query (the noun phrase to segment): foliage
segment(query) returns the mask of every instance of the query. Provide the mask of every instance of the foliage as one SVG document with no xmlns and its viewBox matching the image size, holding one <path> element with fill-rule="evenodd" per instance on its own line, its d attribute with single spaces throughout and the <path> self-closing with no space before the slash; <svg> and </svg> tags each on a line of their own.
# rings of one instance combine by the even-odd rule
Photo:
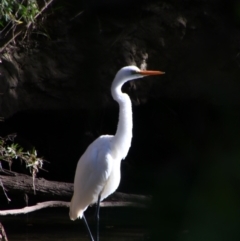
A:
<svg viewBox="0 0 240 241">
<path fill-rule="evenodd" d="M 42 169 L 43 163 L 43 159 L 38 157 L 37 155 L 37 151 L 33 148 L 32 151 L 26 151 L 28 152 L 23 151 L 23 149 L 19 144 L 15 143 L 14 142 L 14 138 L 17 136 L 14 134 L 10 135 L 6 136 L 8 137 L 0 137 L 0 160 L 2 160 L 8 162 L 11 169 L 11 165 L 14 159 L 16 160 L 17 159 L 21 161 L 21 162 L 25 162 L 27 168 L 29 168 L 34 177 L 39 170 L 40 169 Z"/>
<path fill-rule="evenodd" d="M 46 33 L 46 29 L 44 28 L 42 23 L 46 19 L 46 15 L 42 13 L 44 13 L 53 2 L 54 0 L 41 1 L 33 0 L 0 0 L 0 36 L 1 43 L 0 48 L 0 52 L 4 51 L 9 44 L 13 42 L 16 43 L 15 40 L 18 36 L 22 36 L 22 40 L 29 39 L 28 37 L 32 34 L 34 30 L 38 30 L 35 33 L 42 35 L 49 38 L 48 34 Z M 39 18 L 40 14 L 43 17 Z"/>
<path fill-rule="evenodd" d="M 12 25 L 10 26 L 15 26 L 19 24 L 25 23 L 27 24 L 34 21 L 35 16 L 39 13 L 39 8 L 36 0 L 21 0 L 23 1 L 17 0 L 1 0 L 0 7 L 0 25 L 3 29 L 4 28 L 10 24 Z"/>
</svg>

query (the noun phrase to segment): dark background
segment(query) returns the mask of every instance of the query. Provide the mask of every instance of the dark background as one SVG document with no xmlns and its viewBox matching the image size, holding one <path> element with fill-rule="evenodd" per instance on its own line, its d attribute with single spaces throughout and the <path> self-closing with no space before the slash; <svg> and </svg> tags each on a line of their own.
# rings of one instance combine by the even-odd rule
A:
<svg viewBox="0 0 240 241">
<path fill-rule="evenodd" d="M 148 53 L 148 69 L 157 69 L 167 71 L 165 76 L 148 78 L 127 83 L 123 89 L 132 98 L 134 127 L 132 146 L 126 159 L 122 163 L 122 178 L 119 191 L 130 193 L 149 194 L 153 196 L 153 206 L 148 217 L 154 240 L 239 240 L 240 204 L 240 99 L 239 95 L 240 87 L 239 52 L 240 42 L 240 6 L 238 1 L 117 1 L 103 1 L 61 2 L 63 9 L 58 15 L 52 14 L 45 24 L 51 37 L 51 42 L 42 37 L 32 38 L 39 43 L 36 54 L 25 55 L 26 64 L 20 70 L 20 83 L 16 90 L 20 98 L 13 101 L 9 90 L 5 88 L 5 99 L 1 100 L 2 114 L 7 120 L 0 125 L 2 135 L 16 132 L 18 142 L 27 149 L 35 146 L 39 154 L 49 162 L 43 165 L 48 172 L 41 171 L 38 176 L 57 181 L 72 182 L 77 161 L 88 145 L 101 134 L 114 134 L 117 124 L 118 108 L 110 96 L 110 84 L 116 72 L 120 67 L 134 63 L 141 65 L 145 53 Z M 83 15 L 71 21 L 68 20 L 77 13 L 77 9 L 85 9 Z M 12 170 L 26 172 L 25 167 L 13 163 Z M 34 57 L 38 67 L 30 68 Z M 41 76 L 43 88 L 38 86 L 39 76 Z M 6 59 L 4 68 L 8 68 Z M 64 43 L 57 43 L 58 38 Z M 15 66 L 20 63 L 16 59 Z M 25 51 L 19 47 L 21 52 Z"/>
</svg>

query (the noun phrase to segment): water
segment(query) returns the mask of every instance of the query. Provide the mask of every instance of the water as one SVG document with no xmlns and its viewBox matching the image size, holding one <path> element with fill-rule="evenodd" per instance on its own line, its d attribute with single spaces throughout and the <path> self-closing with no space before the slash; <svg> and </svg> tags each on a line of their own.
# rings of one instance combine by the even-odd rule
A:
<svg viewBox="0 0 240 241">
<path fill-rule="evenodd" d="M 60 208 L 53 208 L 51 209 L 47 209 L 24 215 L 1 217 L 1 221 L 4 226 L 9 241 L 57 241 L 55 240 L 61 241 L 65 240 L 72 241 L 88 241 L 90 240 L 82 220 L 70 221 L 68 215 L 68 209 Z M 105 208 L 100 210 L 100 241 L 145 241 L 149 239 L 148 231 L 146 227 L 146 211 L 141 209 L 133 210 L 122 208 Z M 92 210 L 88 210 L 86 217 L 88 218 L 90 227 L 93 233 L 95 231 L 94 220 L 94 207 Z"/>
</svg>

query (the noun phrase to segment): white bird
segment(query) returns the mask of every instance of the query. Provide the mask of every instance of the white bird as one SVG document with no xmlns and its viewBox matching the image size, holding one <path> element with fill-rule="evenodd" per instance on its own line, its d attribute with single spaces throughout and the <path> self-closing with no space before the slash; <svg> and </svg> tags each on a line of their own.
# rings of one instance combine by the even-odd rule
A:
<svg viewBox="0 0 240 241">
<path fill-rule="evenodd" d="M 158 71 L 153 71 L 141 70 L 135 66 L 126 66 L 118 71 L 112 83 L 111 92 L 113 99 L 119 103 L 119 120 L 116 133 L 115 135 L 102 135 L 90 144 L 79 160 L 77 166 L 74 181 L 74 193 L 71 201 L 69 214 L 72 221 L 78 218 L 83 218 L 84 221 L 92 241 L 94 240 L 84 216 L 84 211 L 92 204 L 97 203 L 97 241 L 98 241 L 99 204 L 104 199 L 114 192 L 120 184 L 120 168 L 121 160 L 126 157 L 131 145 L 132 133 L 132 112 L 131 101 L 128 95 L 122 92 L 121 89 L 124 83 L 131 80 L 144 77 L 150 75 L 159 75 L 164 74 L 164 72 Z"/>
</svg>

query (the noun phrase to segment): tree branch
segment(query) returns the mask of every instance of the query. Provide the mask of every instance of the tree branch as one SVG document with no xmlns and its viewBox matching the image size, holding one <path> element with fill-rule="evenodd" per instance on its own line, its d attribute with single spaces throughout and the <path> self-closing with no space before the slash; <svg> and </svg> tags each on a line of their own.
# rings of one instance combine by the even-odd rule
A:
<svg viewBox="0 0 240 241">
<path fill-rule="evenodd" d="M 65 207 L 69 208 L 70 204 L 70 202 L 60 201 L 48 201 L 44 202 L 38 203 L 36 205 L 32 206 L 28 206 L 21 209 L 5 210 L 1 210 L 0 212 L 0 216 L 12 215 L 25 214 L 39 210 L 44 208 L 57 207 Z M 130 207 L 147 208 L 147 206 L 142 204 L 137 204 L 134 202 L 110 202 L 107 201 L 100 203 L 101 208 L 102 207 Z"/>
<path fill-rule="evenodd" d="M 3 241 L 8 241 L 8 239 L 3 225 L 0 223 L 0 240 Z"/>
<path fill-rule="evenodd" d="M 36 211 L 44 208 L 53 207 L 69 207 L 70 202 L 58 201 L 46 201 L 48 202 L 37 203 L 36 205 L 32 206 L 28 206 L 21 209 L 5 210 L 1 210 L 0 212 L 0 216 L 12 215 L 23 214 L 24 214 Z"/>
<path fill-rule="evenodd" d="M 12 195 L 21 193 L 34 194 L 32 182 L 32 177 L 24 174 L 21 174 L 6 170 L 2 169 L 2 172 L 0 169 L 0 179 L 2 186 L 4 195 L 4 190 L 9 194 L 7 195 Z M 61 199 L 66 198 L 71 198 L 73 193 L 73 184 L 71 183 L 58 182 L 54 181 L 49 181 L 42 178 L 35 178 L 35 184 L 36 196 L 43 196 L 47 197 L 52 198 L 52 197 Z M 131 207 L 146 208 L 150 206 L 151 202 L 151 197 L 147 196 L 115 192 L 115 193 L 106 199 L 106 201 L 101 203 L 101 207 Z M 0 211 L 0 215 L 18 214 L 22 214 L 35 211 L 43 208 L 52 207 L 69 207 L 69 202 L 59 201 L 49 201 L 45 202 L 39 203 L 37 205 L 21 209 Z"/>
</svg>

